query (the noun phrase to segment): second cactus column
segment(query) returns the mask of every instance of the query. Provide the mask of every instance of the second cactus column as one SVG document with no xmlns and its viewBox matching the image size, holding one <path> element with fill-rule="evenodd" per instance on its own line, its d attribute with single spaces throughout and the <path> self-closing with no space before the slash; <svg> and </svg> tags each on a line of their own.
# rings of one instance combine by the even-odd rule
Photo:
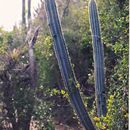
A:
<svg viewBox="0 0 130 130">
<path fill-rule="evenodd" d="M 94 62 L 95 78 L 95 84 L 96 96 L 97 112 L 97 113 L 99 117 L 103 115 L 104 116 L 105 116 L 107 111 L 106 107 L 105 90 L 105 85 L 104 68 L 104 55 L 103 44 L 101 40 L 100 28 L 100 24 L 99 21 L 97 8 L 95 0 L 90 0 L 89 7 L 89 11 L 90 21 L 91 29 L 93 44 L 93 48 Z"/>
</svg>

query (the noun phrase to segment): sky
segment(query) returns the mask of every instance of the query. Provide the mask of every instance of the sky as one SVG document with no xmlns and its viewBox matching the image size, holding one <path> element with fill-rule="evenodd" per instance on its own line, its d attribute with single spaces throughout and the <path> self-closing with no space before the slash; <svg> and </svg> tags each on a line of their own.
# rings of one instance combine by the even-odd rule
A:
<svg viewBox="0 0 130 130">
<path fill-rule="evenodd" d="M 19 24 L 21 20 L 22 8 L 22 0 L 0 0 L 0 27 L 3 27 L 5 30 L 10 31 L 11 31 L 14 25 L 18 25 Z M 38 6 L 38 3 L 40 3 L 40 0 L 32 0 L 32 15 L 34 11 L 34 8 L 35 10 Z M 26 6 L 27 8 L 27 3 Z"/>
</svg>

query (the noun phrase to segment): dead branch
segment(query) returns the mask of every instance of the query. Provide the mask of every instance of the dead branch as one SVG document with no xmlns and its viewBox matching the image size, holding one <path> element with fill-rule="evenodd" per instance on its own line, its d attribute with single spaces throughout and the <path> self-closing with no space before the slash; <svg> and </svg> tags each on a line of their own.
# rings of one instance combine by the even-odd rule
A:
<svg viewBox="0 0 130 130">
<path fill-rule="evenodd" d="M 70 0 L 67 0 L 66 3 L 66 5 L 63 10 L 62 19 L 67 13 L 68 15 L 68 10 L 70 2 Z"/>
<path fill-rule="evenodd" d="M 36 63 L 33 49 L 36 42 L 40 27 L 37 27 L 34 34 L 32 39 L 31 40 L 28 44 L 29 46 L 29 51 L 28 49 L 29 56 L 30 70 L 31 83 L 33 88 L 35 88 L 37 84 L 37 76 Z"/>
</svg>

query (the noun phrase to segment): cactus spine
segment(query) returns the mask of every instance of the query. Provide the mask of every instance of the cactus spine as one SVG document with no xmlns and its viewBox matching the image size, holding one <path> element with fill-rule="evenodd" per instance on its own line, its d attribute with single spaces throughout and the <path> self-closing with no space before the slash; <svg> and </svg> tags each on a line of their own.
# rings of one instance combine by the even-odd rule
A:
<svg viewBox="0 0 130 130">
<path fill-rule="evenodd" d="M 89 4 L 89 9 L 90 21 L 91 29 L 93 44 L 94 63 L 95 77 L 95 84 L 96 96 L 97 112 L 98 116 L 102 116 L 101 115 L 105 116 L 106 114 L 107 109 L 106 108 L 105 91 L 105 86 L 104 69 L 104 58 L 103 45 L 101 39 L 100 29 L 100 25 L 99 21 L 97 8 L 95 0 L 91 0 Z"/>
<path fill-rule="evenodd" d="M 68 93 L 70 97 L 71 102 L 73 105 L 80 119 L 86 130 L 95 130 L 95 129 L 91 120 L 86 110 L 84 105 L 77 87 L 76 86 L 76 79 L 74 73 L 72 69 L 71 63 L 70 61 L 68 52 L 67 47 L 65 42 L 64 37 L 62 33 L 61 27 L 59 19 L 55 2 L 55 0 L 45 0 L 45 5 L 48 18 L 49 25 L 51 33 L 52 37 L 53 35 L 54 44 L 53 42 L 55 54 L 57 59 L 63 81 L 65 86 L 68 90 Z"/>
</svg>

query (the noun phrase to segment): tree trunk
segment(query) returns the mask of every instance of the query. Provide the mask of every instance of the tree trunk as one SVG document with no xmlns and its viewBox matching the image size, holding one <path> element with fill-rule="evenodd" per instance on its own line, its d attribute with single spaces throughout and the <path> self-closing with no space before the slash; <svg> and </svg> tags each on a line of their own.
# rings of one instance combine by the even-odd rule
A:
<svg viewBox="0 0 130 130">
<path fill-rule="evenodd" d="M 30 28 L 31 20 L 31 0 L 28 0 L 28 28 Z"/>
<path fill-rule="evenodd" d="M 26 22 L 25 9 L 25 0 L 22 0 L 22 22 L 23 26 L 26 26 Z"/>
</svg>

